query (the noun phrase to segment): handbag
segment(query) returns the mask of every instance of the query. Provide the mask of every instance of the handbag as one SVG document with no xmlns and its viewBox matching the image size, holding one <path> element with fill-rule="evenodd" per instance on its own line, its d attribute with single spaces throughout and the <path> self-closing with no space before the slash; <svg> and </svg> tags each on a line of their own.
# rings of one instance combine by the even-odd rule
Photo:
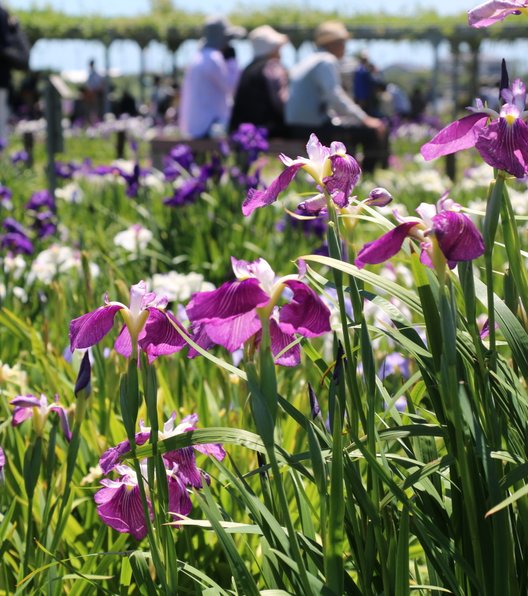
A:
<svg viewBox="0 0 528 596">
<path fill-rule="evenodd" d="M 6 45 L 0 51 L 0 61 L 5 63 L 11 68 L 19 70 L 29 70 L 30 46 L 27 36 L 20 27 L 17 19 L 9 19 L 6 38 Z"/>
</svg>

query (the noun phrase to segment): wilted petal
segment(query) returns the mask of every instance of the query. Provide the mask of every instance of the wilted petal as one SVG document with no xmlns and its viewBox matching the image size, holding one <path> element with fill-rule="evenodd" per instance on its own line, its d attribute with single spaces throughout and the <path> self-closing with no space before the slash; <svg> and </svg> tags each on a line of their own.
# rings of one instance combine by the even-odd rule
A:
<svg viewBox="0 0 528 596">
<path fill-rule="evenodd" d="M 519 8 L 528 7 L 528 3 L 523 0 L 489 0 L 468 11 L 468 24 L 473 27 L 478 28 L 486 27 L 503 20 L 510 15 L 519 14 Z"/>
<path fill-rule="evenodd" d="M 95 310 L 75 319 L 71 321 L 69 330 L 70 346 L 72 351 L 79 348 L 87 348 L 96 344 L 109 332 L 113 325 L 115 314 L 124 307 L 120 305 L 111 304 L 100 307 Z"/>
<path fill-rule="evenodd" d="M 440 248 L 447 260 L 455 262 L 472 260 L 481 256 L 484 252 L 484 242 L 480 233 L 470 218 L 463 214 L 451 211 L 444 211 L 433 217 L 433 226 L 432 230 L 438 242 Z"/>
<path fill-rule="evenodd" d="M 345 207 L 351 194 L 353 189 L 359 180 L 361 174 L 361 170 L 359 164 L 352 156 L 345 154 L 334 154 L 329 157 L 332 169 L 332 175 L 328 177 L 324 178 L 323 182 L 330 193 L 335 204 L 339 207 Z"/>
<path fill-rule="evenodd" d="M 528 173 L 528 125 L 520 119 L 516 119 L 511 126 L 502 118 L 497 121 L 491 123 L 480 135 L 476 144 L 477 149 L 486 163 L 495 168 L 505 171 L 518 178 L 524 178 Z"/>
<path fill-rule="evenodd" d="M 227 319 L 248 313 L 258 307 L 263 306 L 269 301 L 269 297 L 261 288 L 257 279 L 246 279 L 241 281 L 227 282 L 215 290 L 207 292 L 199 292 L 194 294 L 186 309 L 190 322 L 212 322 Z"/>
<path fill-rule="evenodd" d="M 284 333 L 274 319 L 270 319 L 270 336 L 271 350 L 277 365 L 292 367 L 298 365 L 300 361 L 300 345 L 297 343 L 277 358 L 278 355 L 290 344 L 295 340 L 294 334 Z"/>
<path fill-rule="evenodd" d="M 355 260 L 355 265 L 361 269 L 367 264 L 378 264 L 387 260 L 396 254 L 400 250 L 403 243 L 409 232 L 419 222 L 404 222 L 377 239 L 364 245 L 358 254 Z"/>
<path fill-rule="evenodd" d="M 283 306 L 280 311 L 279 320 L 279 325 L 282 332 L 289 334 L 297 333 L 306 337 L 314 337 L 330 331 L 330 312 L 328 308 L 321 299 L 311 288 L 301 281 L 291 280 L 284 283 L 294 293 L 291 302 Z"/>
<path fill-rule="evenodd" d="M 284 170 L 270 185 L 266 190 L 249 189 L 247 196 L 242 205 L 242 211 L 243 215 L 248 216 L 257 208 L 269 205 L 276 201 L 279 194 L 288 187 L 298 171 L 303 165 L 303 163 L 295 162 Z"/>
<path fill-rule="evenodd" d="M 138 343 L 141 348 L 147 355 L 150 363 L 161 355 L 170 355 L 184 348 L 187 344 L 184 338 L 178 332 L 173 325 L 177 326 L 185 333 L 187 332 L 172 313 L 161 311 L 156 308 L 151 308 L 149 311 L 149 316 L 144 328 L 139 337 Z"/>
<path fill-rule="evenodd" d="M 425 160 L 429 160 L 475 146 L 478 136 L 482 131 L 484 125 L 489 116 L 478 111 L 452 123 L 439 132 L 432 140 L 422 146 L 420 151 Z"/>
</svg>

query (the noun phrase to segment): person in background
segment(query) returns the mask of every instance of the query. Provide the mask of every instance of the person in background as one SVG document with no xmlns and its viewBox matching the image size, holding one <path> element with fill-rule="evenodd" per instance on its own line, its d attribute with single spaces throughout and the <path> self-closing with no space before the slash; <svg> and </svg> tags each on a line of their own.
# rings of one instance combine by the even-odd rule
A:
<svg viewBox="0 0 528 596">
<path fill-rule="evenodd" d="M 229 44 L 232 39 L 244 37 L 246 32 L 243 28 L 231 26 L 224 18 L 211 17 L 206 20 L 203 30 L 204 38 L 199 49 L 185 73 L 182 84 L 179 117 L 179 125 L 182 136 L 186 138 L 204 138 L 221 135 L 226 132 L 229 121 L 234 93 L 240 74 L 233 47 Z"/>
<path fill-rule="evenodd" d="M 379 88 L 380 80 L 375 68 L 373 64 L 370 60 L 367 52 L 364 49 L 358 56 L 359 62 L 353 76 L 353 95 L 355 102 L 363 108 L 369 115 L 375 115 L 378 111 L 377 93 Z"/>
<path fill-rule="evenodd" d="M 165 114 L 172 102 L 173 89 L 164 81 L 160 75 L 154 75 L 152 83 L 152 88 L 150 96 L 150 100 L 149 113 L 155 120 L 161 122 L 164 120 Z"/>
<path fill-rule="evenodd" d="M 248 36 L 253 48 L 253 60 L 242 72 L 235 96 L 229 130 L 234 131 L 243 123 L 248 123 L 267 128 L 269 137 L 281 137 L 285 135 L 284 114 L 284 107 L 288 94 L 288 74 L 286 69 L 280 62 L 280 50 L 289 40 L 287 36 L 266 25 L 255 28 Z"/>
<path fill-rule="evenodd" d="M 334 141 L 343 141 L 351 151 L 358 144 L 362 146 L 364 155 L 362 167 L 365 172 L 372 172 L 379 163 L 385 167 L 388 156 L 388 145 L 386 127 L 382 120 L 369 116 L 343 89 L 340 70 L 340 61 L 345 53 L 345 45 L 350 34 L 341 22 L 329 21 L 320 24 L 315 30 L 314 39 L 317 51 L 303 59 L 291 69 L 289 95 L 285 108 L 285 118 L 291 138 L 307 139 L 313 131 L 321 142 L 327 145 Z"/>
<path fill-rule="evenodd" d="M 100 119 L 101 119 L 103 111 L 104 81 L 103 77 L 96 71 L 94 59 L 90 59 L 88 67 L 88 76 L 84 87 L 85 89 L 86 109 L 89 122 L 93 123 Z"/>
<path fill-rule="evenodd" d="M 5 145 L 7 141 L 7 124 L 9 112 L 9 106 L 8 102 L 11 79 L 11 69 L 9 64 L 4 60 L 0 60 L 0 145 Z M 8 14 L 1 4 L 0 6 L 0 49 L 6 48 L 8 41 Z"/>
</svg>

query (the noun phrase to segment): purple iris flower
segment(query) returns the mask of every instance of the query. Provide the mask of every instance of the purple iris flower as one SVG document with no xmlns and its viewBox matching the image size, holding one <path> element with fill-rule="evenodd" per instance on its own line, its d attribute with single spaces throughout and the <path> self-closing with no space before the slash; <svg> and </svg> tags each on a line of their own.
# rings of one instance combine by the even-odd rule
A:
<svg viewBox="0 0 528 596">
<path fill-rule="evenodd" d="M 144 515 L 137 476 L 133 469 L 125 465 L 117 466 L 117 471 L 120 475 L 119 480 L 104 479 L 100 482 L 104 487 L 93 496 L 97 506 L 97 512 L 105 524 L 122 533 L 129 533 L 139 541 L 147 535 L 147 523 Z M 149 501 L 150 518 L 153 517 L 152 509 Z"/>
<path fill-rule="evenodd" d="M 194 458 L 194 452 L 192 447 L 186 447 L 181 449 L 164 453 L 163 458 L 172 470 L 172 464 L 176 463 L 180 466 L 180 470 L 187 483 L 197 487 L 201 487 L 200 474 Z M 164 424 L 163 429 L 158 432 L 158 440 L 164 440 L 184 432 L 196 430 L 199 415 L 193 414 L 186 417 L 179 424 L 175 425 L 176 415 L 174 411 Z M 99 464 L 106 475 L 119 464 L 121 459 L 130 453 L 130 442 L 126 440 L 109 449 L 101 456 Z M 226 454 L 224 448 L 219 444 L 194 445 L 195 450 L 205 454 L 214 456 L 217 460 L 222 461 Z M 145 426 L 141 420 L 140 425 L 140 432 L 135 435 L 136 445 L 143 445 L 150 439 L 151 429 Z"/>
<path fill-rule="evenodd" d="M 148 355 L 149 364 L 160 355 L 166 355 L 174 353 L 186 346 L 186 342 L 174 327 L 178 326 L 184 331 L 183 327 L 171 313 L 164 310 L 168 302 L 167 298 L 148 291 L 144 280 L 131 287 L 130 296 L 130 303 L 128 307 L 119 302 L 109 301 L 105 297 L 105 305 L 97 309 L 71 321 L 69 334 L 71 351 L 81 348 L 87 348 L 96 344 L 110 331 L 113 325 L 115 315 L 119 310 L 125 322 L 114 345 L 116 351 L 127 358 L 133 355 L 136 344 Z"/>
<path fill-rule="evenodd" d="M 42 239 L 52 235 L 56 232 L 57 228 L 54 213 L 48 210 L 36 214 L 35 219 L 33 225 L 33 229 L 37 232 L 37 236 Z"/>
<path fill-rule="evenodd" d="M 174 180 L 181 174 L 182 170 L 190 171 L 192 166 L 195 162 L 194 156 L 189 146 L 185 144 L 176 144 L 171 150 L 164 160 L 164 173 L 167 180 L 170 181 Z"/>
<path fill-rule="evenodd" d="M 64 179 L 71 179 L 75 172 L 79 170 L 81 166 L 73 162 L 69 162 L 65 163 L 65 162 L 56 161 L 54 165 L 55 165 L 55 172 L 57 177 Z"/>
<path fill-rule="evenodd" d="M 100 482 L 105 487 L 98 491 L 94 497 L 97 504 L 97 510 L 104 523 L 122 533 L 129 533 L 139 540 L 145 537 L 147 529 L 139 491 L 137 475 L 132 469 L 119 463 L 121 457 L 130 452 L 130 444 L 128 440 L 106 451 L 101 458 L 100 465 L 105 473 L 115 470 L 121 477 L 117 480 L 104 479 Z M 170 451 L 163 454 L 163 459 L 167 476 L 169 500 L 169 512 L 177 519 L 190 513 L 192 506 L 186 487 L 201 488 L 203 474 L 196 464 L 194 451 L 191 446 L 182 449 Z M 175 414 L 174 412 L 159 433 L 159 441 L 175 435 L 194 430 L 198 419 L 197 415 L 188 416 L 178 425 L 174 426 Z M 208 445 L 197 445 L 193 448 L 203 453 L 212 455 L 221 461 L 225 456 L 225 450 L 218 443 Z M 149 441 L 151 429 L 140 424 L 140 432 L 136 436 L 136 442 L 139 446 Z M 148 503 L 151 517 L 152 511 L 148 486 L 145 481 Z M 146 461 L 141 463 L 142 474 L 146 480 Z"/>
<path fill-rule="evenodd" d="M 518 178 L 524 178 L 528 173 L 528 111 L 526 107 L 526 87 L 518 78 L 511 86 L 502 89 L 501 96 L 504 101 L 499 113 L 484 106 L 481 100 L 477 100 L 475 108 L 467 108 L 474 113 L 452 123 L 442 130 L 430 141 L 421 147 L 421 154 L 427 160 L 449 154 L 475 146 L 485 162 L 495 168 L 505 171 Z"/>
<path fill-rule="evenodd" d="M 315 134 L 311 134 L 307 147 L 308 158 L 298 157 L 294 160 L 281 153 L 280 159 L 288 167 L 270 185 L 266 190 L 250 189 L 242 206 L 242 211 L 245 216 L 249 215 L 257 208 L 269 205 L 276 201 L 279 194 L 287 188 L 297 173 L 301 169 L 305 170 L 315 181 L 320 192 L 324 187 L 332 198 L 337 207 L 344 207 L 347 203 L 352 190 L 359 180 L 361 172 L 360 166 L 354 158 L 346 153 L 346 147 L 341 142 L 333 142 L 329 148 L 322 145 Z"/>
<path fill-rule="evenodd" d="M 15 232 L 11 232 L 0 236 L 0 248 L 7 249 L 15 254 L 33 254 L 34 248 L 32 241 L 24 234 L 20 234 Z"/>
<path fill-rule="evenodd" d="M 359 252 L 354 264 L 359 268 L 363 268 L 367 264 L 379 264 L 394 256 L 401 248 L 406 238 L 411 237 L 419 241 L 421 246 L 421 263 L 433 268 L 434 241 L 436 243 L 450 268 L 454 268 L 458 262 L 472 260 L 482 255 L 484 251 L 484 244 L 482 236 L 470 218 L 460 212 L 460 206 L 444 195 L 438 202 L 436 206 L 422 203 L 416 210 L 422 218 L 400 218 L 400 224 L 376 240 L 365 244 Z"/>
<path fill-rule="evenodd" d="M 473 27 L 478 28 L 486 27 L 503 20 L 510 15 L 519 15 L 522 13 L 528 13 L 528 2 L 525 0 L 489 0 L 480 4 L 474 8 L 468 11 L 468 24 Z"/>
<path fill-rule="evenodd" d="M 15 406 L 13 411 L 12 422 L 12 426 L 18 426 L 24 421 L 30 418 L 34 418 L 34 424 L 37 434 L 41 435 L 43 431 L 45 423 L 50 412 L 56 412 L 59 416 L 61 425 L 66 439 L 70 441 L 72 436 L 69 425 L 67 410 L 59 404 L 59 399 L 57 394 L 53 403 L 49 404 L 47 398 L 43 393 L 39 398 L 31 394 L 17 396 L 10 401 L 11 405 Z"/>
<path fill-rule="evenodd" d="M 330 330 L 330 311 L 315 292 L 300 280 L 301 275 L 292 275 L 276 279 L 273 271 L 264 258 L 251 262 L 231 258 L 232 265 L 237 280 L 224 283 L 219 289 L 194 294 L 186 309 L 188 317 L 192 324 L 197 343 L 206 347 L 216 344 L 222 346 L 232 353 L 253 337 L 256 344 L 260 342 L 262 326 L 261 319 L 268 317 L 272 352 L 278 364 L 285 366 L 296 366 L 300 361 L 300 349 L 298 343 L 284 352 L 285 348 L 295 340 L 295 333 L 308 338 L 318 336 Z M 285 305 L 278 306 L 283 294 L 287 294 Z"/>
<path fill-rule="evenodd" d="M 247 165 L 253 163 L 261 153 L 267 152 L 269 148 L 269 144 L 267 139 L 268 135 L 267 129 L 262 127 L 258 127 L 250 123 L 242 123 L 239 127 L 230 137 L 231 145 L 236 152 L 245 156 L 247 161 Z"/>
<path fill-rule="evenodd" d="M 132 173 L 130 174 L 121 169 L 118 171 L 126 183 L 126 195 L 131 198 L 137 197 L 140 186 L 140 178 L 142 174 L 139 164 L 136 162 L 134 165 Z"/>
<path fill-rule="evenodd" d="M 200 177 L 196 178 L 191 178 L 185 181 L 176 188 L 174 190 L 173 196 L 164 200 L 164 204 L 173 207 L 178 207 L 194 203 L 206 189 L 206 182 Z"/>
<path fill-rule="evenodd" d="M 3 220 L 2 225 L 6 231 L 6 234 L 0 236 L 0 246 L 11 251 L 16 254 L 32 254 L 34 250 L 33 245 L 24 227 L 17 221 L 14 218 L 8 217 Z"/>
<path fill-rule="evenodd" d="M 13 152 L 10 156 L 11 162 L 15 165 L 17 164 L 21 164 L 26 165 L 29 161 L 29 156 L 28 152 L 24 150 L 19 150 L 21 151 Z"/>
<path fill-rule="evenodd" d="M 0 185 L 0 203 L 5 205 L 9 204 L 12 197 L 12 193 L 11 189 L 1 184 Z"/>
<path fill-rule="evenodd" d="M 47 189 L 43 189 L 45 190 L 38 191 L 32 194 L 29 200 L 26 204 L 26 208 L 32 210 L 37 211 L 42 208 L 45 208 L 53 212 L 57 211 L 56 210 L 56 205 L 55 200 L 51 193 Z"/>
</svg>

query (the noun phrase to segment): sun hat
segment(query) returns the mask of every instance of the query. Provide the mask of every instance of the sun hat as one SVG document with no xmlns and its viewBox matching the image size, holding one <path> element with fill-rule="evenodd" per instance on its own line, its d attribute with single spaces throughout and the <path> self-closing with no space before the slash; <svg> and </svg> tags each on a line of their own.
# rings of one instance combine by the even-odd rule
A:
<svg viewBox="0 0 528 596">
<path fill-rule="evenodd" d="M 219 16 L 211 16 L 206 19 L 203 28 L 203 35 L 205 39 L 205 46 L 221 50 L 231 39 L 241 39 L 245 37 L 247 32 L 243 27 L 233 26 L 223 17 Z"/>
<path fill-rule="evenodd" d="M 336 41 L 344 41 L 349 39 L 350 35 L 347 29 L 341 22 L 335 21 L 322 22 L 315 30 L 314 35 L 314 41 L 317 46 L 324 46 Z"/>
<path fill-rule="evenodd" d="M 287 36 L 277 31 L 268 25 L 264 25 L 258 27 L 251 31 L 248 37 L 252 44 L 254 56 L 256 58 L 266 56 L 270 54 L 287 43 L 288 43 L 289 39 Z"/>
</svg>

